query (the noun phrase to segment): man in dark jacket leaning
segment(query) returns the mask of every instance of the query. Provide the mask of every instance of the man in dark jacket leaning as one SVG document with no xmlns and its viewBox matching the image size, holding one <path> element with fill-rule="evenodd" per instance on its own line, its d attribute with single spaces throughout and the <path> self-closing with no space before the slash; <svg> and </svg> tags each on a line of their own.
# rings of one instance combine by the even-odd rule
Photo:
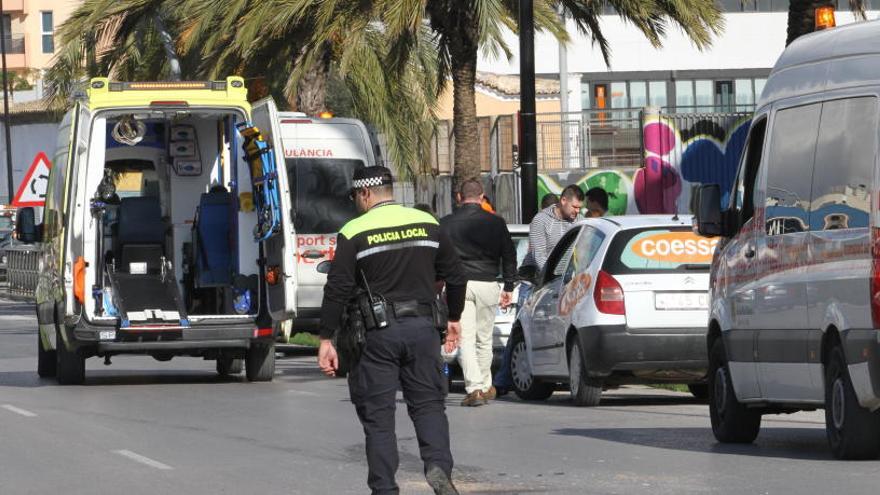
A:
<svg viewBox="0 0 880 495">
<path fill-rule="evenodd" d="M 505 222 L 502 218 L 486 211 L 481 207 L 483 188 L 479 181 L 471 179 L 462 183 L 459 193 L 460 207 L 452 214 L 443 218 L 440 223 L 440 227 L 450 239 L 458 254 L 468 281 L 465 306 L 461 319 L 462 330 L 459 359 L 463 373 L 467 395 L 462 402 L 462 406 L 480 406 L 495 398 L 495 389 L 492 384 L 491 366 L 493 358 L 493 330 L 498 304 L 505 308 L 511 304 L 516 272 L 516 251 Z M 498 286 L 499 265 L 504 282 L 503 290 Z"/>
</svg>

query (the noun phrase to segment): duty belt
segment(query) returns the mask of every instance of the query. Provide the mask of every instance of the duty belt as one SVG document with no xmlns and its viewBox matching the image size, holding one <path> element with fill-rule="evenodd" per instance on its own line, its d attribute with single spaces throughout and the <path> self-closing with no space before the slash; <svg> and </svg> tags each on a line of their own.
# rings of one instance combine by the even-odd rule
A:
<svg viewBox="0 0 880 495">
<path fill-rule="evenodd" d="M 407 301 L 389 302 L 388 304 L 392 311 L 395 317 L 399 318 L 406 317 L 432 317 L 433 315 L 432 305 L 429 303 L 425 303 L 413 300 L 409 300 Z"/>
</svg>

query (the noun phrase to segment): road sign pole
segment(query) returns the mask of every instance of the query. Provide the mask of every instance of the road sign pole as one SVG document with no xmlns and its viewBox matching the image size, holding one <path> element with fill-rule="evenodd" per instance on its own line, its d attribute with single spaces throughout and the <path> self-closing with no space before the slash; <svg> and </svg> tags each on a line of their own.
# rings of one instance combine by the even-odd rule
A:
<svg viewBox="0 0 880 495">
<path fill-rule="evenodd" d="M 7 185 L 8 203 L 12 202 L 14 196 L 13 171 L 9 117 L 8 85 L 7 76 L 6 47 L 6 42 L 7 34 L 2 21 L 4 12 L 2 0 L 0 0 L 0 59 L 2 59 L 2 72 L 3 94 L 4 105 L 3 110 L 3 124 L 5 136 L 6 166 L 7 164 Z M 11 41 L 11 32 L 9 35 Z"/>
</svg>

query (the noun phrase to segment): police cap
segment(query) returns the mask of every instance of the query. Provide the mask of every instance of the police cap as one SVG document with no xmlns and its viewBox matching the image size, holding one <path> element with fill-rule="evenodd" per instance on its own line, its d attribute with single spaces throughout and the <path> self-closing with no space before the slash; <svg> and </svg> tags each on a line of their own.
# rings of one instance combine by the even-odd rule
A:
<svg viewBox="0 0 880 495">
<path fill-rule="evenodd" d="M 393 177 L 391 171 L 387 167 L 381 166 L 371 166 L 357 169 L 353 174 L 352 187 L 352 191 L 363 188 L 367 188 L 393 184 Z"/>
</svg>

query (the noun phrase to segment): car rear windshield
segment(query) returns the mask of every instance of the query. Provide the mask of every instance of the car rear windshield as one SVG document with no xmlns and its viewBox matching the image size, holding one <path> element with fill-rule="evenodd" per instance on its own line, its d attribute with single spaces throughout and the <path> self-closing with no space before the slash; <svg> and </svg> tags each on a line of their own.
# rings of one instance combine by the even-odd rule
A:
<svg viewBox="0 0 880 495">
<path fill-rule="evenodd" d="M 357 215 L 354 203 L 350 198 L 351 180 L 354 170 L 365 166 L 363 161 L 354 159 L 296 158 L 287 158 L 286 163 L 294 206 L 296 211 L 294 224 L 297 233 L 308 234 L 329 234 L 338 232 L 342 226 Z"/>
<path fill-rule="evenodd" d="M 612 241 L 605 259 L 603 269 L 610 274 L 621 275 L 627 274 L 705 272 L 709 271 L 715 247 L 719 240 L 701 237 L 693 233 L 689 227 L 663 227 L 625 230 L 617 234 Z"/>
</svg>

